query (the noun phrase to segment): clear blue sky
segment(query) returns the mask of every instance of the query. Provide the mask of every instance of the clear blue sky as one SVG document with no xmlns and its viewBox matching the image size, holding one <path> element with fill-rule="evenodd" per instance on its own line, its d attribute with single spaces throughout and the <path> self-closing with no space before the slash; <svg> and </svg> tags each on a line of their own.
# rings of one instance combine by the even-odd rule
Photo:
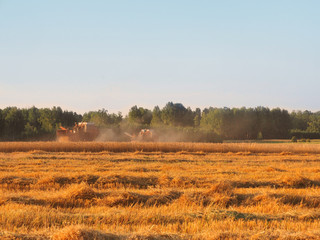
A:
<svg viewBox="0 0 320 240">
<path fill-rule="evenodd" d="M 57 106 L 80 113 L 104 108 L 111 112 L 122 111 L 125 115 L 133 104 L 151 109 L 156 105 L 163 107 L 168 101 L 179 102 L 191 107 L 253 107 L 260 106 L 320 111 L 320 0 L 270 0 L 266 1 L 248 0 L 198 0 L 163 0 L 159 1 L 141 0 L 98 0 L 92 1 L 70 0 L 43 1 L 39 0 L 0 0 L 0 109 L 8 106 L 29 107 L 48 107 Z"/>
</svg>

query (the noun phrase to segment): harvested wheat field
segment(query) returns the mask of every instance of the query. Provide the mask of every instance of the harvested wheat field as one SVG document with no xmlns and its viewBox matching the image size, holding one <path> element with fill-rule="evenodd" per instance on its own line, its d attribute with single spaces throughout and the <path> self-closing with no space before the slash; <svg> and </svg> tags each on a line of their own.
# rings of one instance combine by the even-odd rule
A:
<svg viewBox="0 0 320 240">
<path fill-rule="evenodd" d="M 2 144 L 0 158 L 0 239 L 51 239 L 56 240 L 77 239 L 202 239 L 320 239 L 320 152 L 318 146 L 298 144 L 287 146 L 282 148 L 277 145 L 262 145 L 254 147 L 250 144 L 233 146 L 220 144 L 216 151 L 204 144 L 202 150 L 191 145 L 175 144 L 162 149 L 158 144 L 156 150 L 149 144 L 123 149 L 113 146 L 116 150 L 99 148 L 99 144 L 90 143 L 91 151 L 80 144 L 68 149 L 64 144 L 64 152 L 53 143 L 51 150 L 47 142 L 44 148 L 36 147 L 32 150 L 21 143 Z"/>
</svg>

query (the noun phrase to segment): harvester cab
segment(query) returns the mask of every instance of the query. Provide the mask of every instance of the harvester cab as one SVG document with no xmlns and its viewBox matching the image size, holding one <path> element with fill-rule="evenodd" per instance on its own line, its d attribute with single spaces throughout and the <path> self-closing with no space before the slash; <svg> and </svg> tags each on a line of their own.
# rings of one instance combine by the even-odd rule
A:
<svg viewBox="0 0 320 240">
<path fill-rule="evenodd" d="M 149 129 L 141 129 L 137 135 L 133 134 L 130 134 L 126 132 L 124 134 L 128 136 L 128 138 L 129 136 L 131 141 L 137 141 L 141 142 L 154 141 L 154 137 L 152 131 Z"/>
<path fill-rule="evenodd" d="M 153 141 L 152 132 L 150 129 L 141 129 L 141 131 L 139 133 L 138 138 L 142 139 L 140 140 L 143 141 Z"/>
</svg>

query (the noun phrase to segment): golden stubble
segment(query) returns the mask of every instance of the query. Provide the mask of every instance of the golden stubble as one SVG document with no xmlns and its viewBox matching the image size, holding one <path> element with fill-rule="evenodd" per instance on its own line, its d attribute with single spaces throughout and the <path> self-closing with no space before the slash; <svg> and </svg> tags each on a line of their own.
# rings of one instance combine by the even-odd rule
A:
<svg viewBox="0 0 320 240">
<path fill-rule="evenodd" d="M 164 152 L 159 150 L 152 152 L 138 150 L 130 152 L 97 151 L 91 152 L 80 151 L 70 152 L 60 152 L 39 150 L 22 152 L 0 153 L 0 238 L 9 239 L 316 239 L 320 238 L 320 155 L 312 153 L 296 153 L 284 150 L 277 153 L 257 153 L 244 149 L 238 152 L 212 153 L 201 150 L 192 152 L 186 148 L 175 152 Z"/>
</svg>

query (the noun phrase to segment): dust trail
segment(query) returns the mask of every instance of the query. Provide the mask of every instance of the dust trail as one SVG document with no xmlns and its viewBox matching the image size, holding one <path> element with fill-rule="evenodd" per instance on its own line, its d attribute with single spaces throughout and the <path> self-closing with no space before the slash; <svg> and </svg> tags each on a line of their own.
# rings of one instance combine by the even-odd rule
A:
<svg viewBox="0 0 320 240">
<path fill-rule="evenodd" d="M 102 128 L 104 129 L 100 129 L 100 132 L 98 136 L 95 140 L 95 141 L 100 142 L 106 142 L 111 141 L 116 142 L 120 141 L 118 142 L 126 141 L 125 135 L 120 133 L 118 133 L 114 130 L 112 129 Z"/>
</svg>

